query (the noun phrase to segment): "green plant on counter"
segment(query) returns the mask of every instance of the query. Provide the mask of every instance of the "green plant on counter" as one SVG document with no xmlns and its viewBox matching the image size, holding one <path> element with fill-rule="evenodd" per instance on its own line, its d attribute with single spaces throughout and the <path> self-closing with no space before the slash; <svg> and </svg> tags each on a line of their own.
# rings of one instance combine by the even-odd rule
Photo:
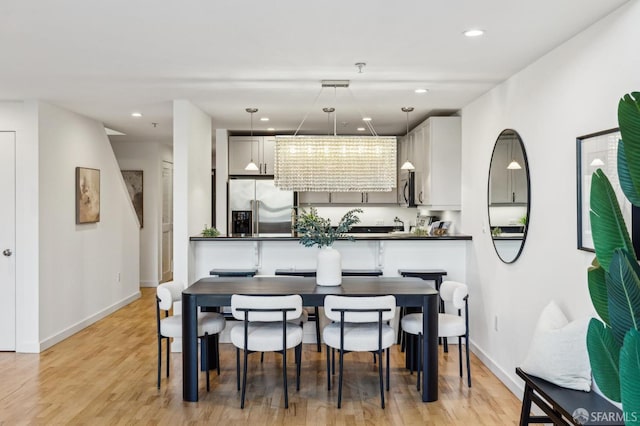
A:
<svg viewBox="0 0 640 426">
<path fill-rule="evenodd" d="M 331 246 L 336 239 L 344 237 L 347 231 L 355 224 L 359 223 L 360 220 L 356 213 L 362 213 L 363 209 L 353 209 L 347 212 L 341 219 L 337 227 L 332 227 L 330 219 L 319 217 L 316 208 L 311 207 L 308 212 L 303 209 L 301 213 L 297 216 L 296 225 L 296 230 L 300 238 L 300 243 L 306 247 L 310 247 L 317 245 L 320 247 Z M 353 241 L 353 237 L 347 236 L 349 240 Z"/>
<path fill-rule="evenodd" d="M 626 424 L 640 425 L 640 335 L 640 267 L 612 186 L 604 172 L 599 169 L 592 175 L 590 198 L 590 219 L 596 257 L 588 271 L 588 287 L 593 305 L 601 320 L 593 318 L 588 326 L 587 345 L 594 378 L 599 388 L 608 398 L 622 403 Z M 618 120 L 621 133 L 617 157 L 619 183 L 625 195 L 633 205 L 640 206 L 640 92 L 625 95 L 620 101 L 618 108 Z"/>
<path fill-rule="evenodd" d="M 526 215 L 522 215 L 524 216 L 520 217 L 518 221 L 521 225 L 526 226 L 527 224 L 527 217 Z"/>
<path fill-rule="evenodd" d="M 414 230 L 414 234 L 418 236 L 429 236 L 430 234 L 428 229 L 421 228 L 417 228 Z"/>
<path fill-rule="evenodd" d="M 500 227 L 496 227 L 492 229 L 491 232 L 492 237 L 496 237 L 501 235 L 502 233 L 502 231 Z"/>
<path fill-rule="evenodd" d="M 220 233 L 215 227 L 207 227 L 207 225 L 205 225 L 203 230 L 202 231 L 202 236 L 205 237 L 217 237 L 221 234 Z"/>
</svg>

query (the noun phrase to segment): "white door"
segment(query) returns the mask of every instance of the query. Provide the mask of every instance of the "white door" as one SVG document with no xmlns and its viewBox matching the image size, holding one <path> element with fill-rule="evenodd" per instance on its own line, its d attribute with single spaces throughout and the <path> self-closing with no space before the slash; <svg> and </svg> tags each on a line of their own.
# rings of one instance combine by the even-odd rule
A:
<svg viewBox="0 0 640 426">
<path fill-rule="evenodd" d="M 0 325 L 0 351 L 15 351 L 15 311 L 16 307 L 15 296 L 15 173 L 15 132 L 0 132 L 0 197 L 1 201 L 0 206 L 0 254 L 0 295 Z"/>
<path fill-rule="evenodd" d="M 162 197 L 162 282 L 173 280 L 173 164 L 168 162 L 163 162 L 162 175 L 162 189 L 163 187 Z"/>
</svg>

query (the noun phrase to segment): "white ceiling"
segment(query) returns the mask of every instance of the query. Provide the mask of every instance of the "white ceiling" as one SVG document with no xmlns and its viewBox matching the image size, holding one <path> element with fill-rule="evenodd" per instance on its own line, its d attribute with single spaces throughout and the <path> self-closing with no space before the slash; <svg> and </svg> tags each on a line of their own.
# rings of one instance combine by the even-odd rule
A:
<svg viewBox="0 0 640 426">
<path fill-rule="evenodd" d="M 129 141 L 158 140 L 171 143 L 172 99 L 189 99 L 213 117 L 213 127 L 248 132 L 250 118 L 244 108 L 257 107 L 253 128 L 260 133 L 273 126 L 278 133 L 294 131 L 308 111 L 309 116 L 300 133 L 327 133 L 327 117 L 321 107 L 330 106 L 337 108 L 338 134 L 353 134 L 362 123 L 359 111 L 372 117 L 375 130 L 380 134 L 404 134 L 406 124 L 402 106 L 416 107 L 410 118 L 412 125 L 430 115 L 454 112 L 623 4 L 627 0 L 453 0 L 447 1 L 425 0 L 329 0 L 314 2 L 295 0 L 170 0 L 118 0 L 98 1 L 76 0 L 3 0 L 0 5 L 0 100 L 41 99 L 100 120 L 109 127 L 127 134 L 116 138 Z M 351 89 L 320 89 L 322 79 L 350 79 Z M 481 38 L 464 38 L 462 31 L 472 28 L 483 28 L 487 33 Z M 355 62 L 367 62 L 362 74 L 358 73 Z M 424 95 L 413 93 L 419 86 L 430 90 Z M 145 114 L 136 120 L 129 114 L 135 110 Z M 267 124 L 258 120 L 263 116 L 271 118 Z"/>
</svg>

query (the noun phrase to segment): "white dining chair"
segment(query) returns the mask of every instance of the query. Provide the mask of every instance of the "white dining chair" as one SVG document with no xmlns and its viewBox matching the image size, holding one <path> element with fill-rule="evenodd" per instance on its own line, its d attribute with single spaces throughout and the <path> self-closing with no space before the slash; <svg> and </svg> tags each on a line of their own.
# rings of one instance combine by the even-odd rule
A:
<svg viewBox="0 0 640 426">
<path fill-rule="evenodd" d="M 156 314 L 158 345 L 158 358 L 157 387 L 160 388 L 161 379 L 162 349 L 162 340 L 167 339 L 166 370 L 166 376 L 169 377 L 170 371 L 170 342 L 172 338 L 182 338 L 182 315 L 170 315 L 174 302 L 181 301 L 182 292 L 185 286 L 178 282 L 172 281 L 158 285 L 156 292 Z M 225 320 L 223 316 L 217 313 L 212 312 L 198 313 L 198 337 L 200 338 L 202 347 L 205 348 L 201 362 L 206 372 L 207 392 L 210 388 L 209 379 L 208 351 L 209 345 L 209 338 L 213 337 L 215 340 L 216 349 L 219 355 L 218 340 L 218 335 L 225 327 Z M 218 355 L 217 371 L 220 375 L 219 356 Z M 161 316 L 164 311 L 164 317 Z"/>
<path fill-rule="evenodd" d="M 445 307 L 449 302 L 457 310 L 457 314 L 440 313 L 438 316 L 438 337 L 446 338 L 451 337 L 458 337 L 459 367 L 460 377 L 463 377 L 462 354 L 462 340 L 463 336 L 465 340 L 467 377 L 468 387 L 471 387 L 471 374 L 470 369 L 469 346 L 468 340 L 469 336 L 468 293 L 468 286 L 462 283 L 453 281 L 443 281 L 440 287 L 440 297 L 445 303 Z M 422 353 L 421 352 L 423 345 L 423 317 L 422 313 L 414 313 L 406 315 L 402 318 L 401 325 L 404 332 L 418 336 L 419 341 L 418 346 L 419 349 L 417 375 L 417 389 L 420 390 L 420 381 Z M 462 317 L 462 311 L 463 307 L 465 311 Z"/>
<path fill-rule="evenodd" d="M 240 349 L 243 350 L 244 358 L 242 380 L 241 409 L 245 407 L 245 401 L 247 374 L 248 354 L 255 352 L 277 352 L 283 355 L 283 382 L 285 402 L 285 408 L 288 408 L 287 363 L 287 349 L 295 348 L 296 372 L 296 390 L 300 389 L 300 368 L 303 331 L 299 322 L 302 314 L 302 299 L 299 295 L 277 296 L 254 296 L 233 294 L 231 300 L 231 310 L 234 318 L 243 322 L 231 329 L 230 335 L 231 341 L 236 348 L 236 361 L 237 383 L 238 390 L 240 390 Z"/>
<path fill-rule="evenodd" d="M 330 353 L 332 349 L 337 349 L 339 353 L 339 369 L 338 408 L 341 408 L 342 396 L 344 354 L 351 352 L 372 352 L 378 355 L 378 369 L 380 386 L 381 406 L 385 408 L 384 391 L 384 382 L 382 368 L 383 352 L 386 348 L 386 362 L 387 390 L 389 390 L 389 349 L 395 342 L 395 333 L 393 329 L 388 323 L 395 316 L 396 308 L 396 301 L 394 296 L 382 296 L 368 297 L 327 295 L 324 300 L 325 315 L 333 322 L 323 328 L 323 338 L 327 348 L 327 377 L 328 389 L 331 390 Z"/>
</svg>

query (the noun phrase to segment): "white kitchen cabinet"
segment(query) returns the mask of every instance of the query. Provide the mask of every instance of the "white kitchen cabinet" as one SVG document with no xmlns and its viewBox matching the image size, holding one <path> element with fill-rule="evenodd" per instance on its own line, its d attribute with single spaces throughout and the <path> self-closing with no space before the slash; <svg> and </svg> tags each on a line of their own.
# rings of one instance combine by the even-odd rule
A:
<svg viewBox="0 0 640 426">
<path fill-rule="evenodd" d="M 331 193 L 331 203 L 340 204 L 397 204 L 397 198 L 396 187 L 392 191 L 382 192 L 335 192 Z"/>
<path fill-rule="evenodd" d="M 460 117 L 430 117 L 411 132 L 414 137 L 409 142 L 414 156 L 411 160 L 416 168 L 415 199 L 417 204 L 428 207 L 433 210 L 459 210 L 461 205 L 461 122 Z"/>
<path fill-rule="evenodd" d="M 306 205 L 323 204 L 346 204 L 350 205 L 373 204 L 398 204 L 397 197 L 397 190 L 395 187 L 392 191 L 384 192 L 298 192 L 298 204 L 302 206 Z"/>
<path fill-rule="evenodd" d="M 318 204 L 326 204 L 330 203 L 331 199 L 331 193 L 324 191 L 310 191 L 308 192 L 298 192 L 298 205 L 304 207 L 312 206 Z"/>
<path fill-rule="evenodd" d="M 515 146 L 518 142 L 514 141 L 511 143 L 500 143 L 495 145 L 492 161 L 490 185 L 490 204 L 523 204 L 528 202 L 528 192 L 526 171 L 524 167 L 521 169 L 508 169 L 507 167 L 512 161 L 516 161 L 522 166 L 525 164 L 522 150 Z"/>
<path fill-rule="evenodd" d="M 228 154 L 229 175 L 273 175 L 274 171 L 275 145 L 275 137 L 265 136 L 233 136 L 229 137 Z M 260 170 L 254 171 L 249 171 L 245 170 L 246 165 L 251 161 L 252 158 Z"/>
</svg>

